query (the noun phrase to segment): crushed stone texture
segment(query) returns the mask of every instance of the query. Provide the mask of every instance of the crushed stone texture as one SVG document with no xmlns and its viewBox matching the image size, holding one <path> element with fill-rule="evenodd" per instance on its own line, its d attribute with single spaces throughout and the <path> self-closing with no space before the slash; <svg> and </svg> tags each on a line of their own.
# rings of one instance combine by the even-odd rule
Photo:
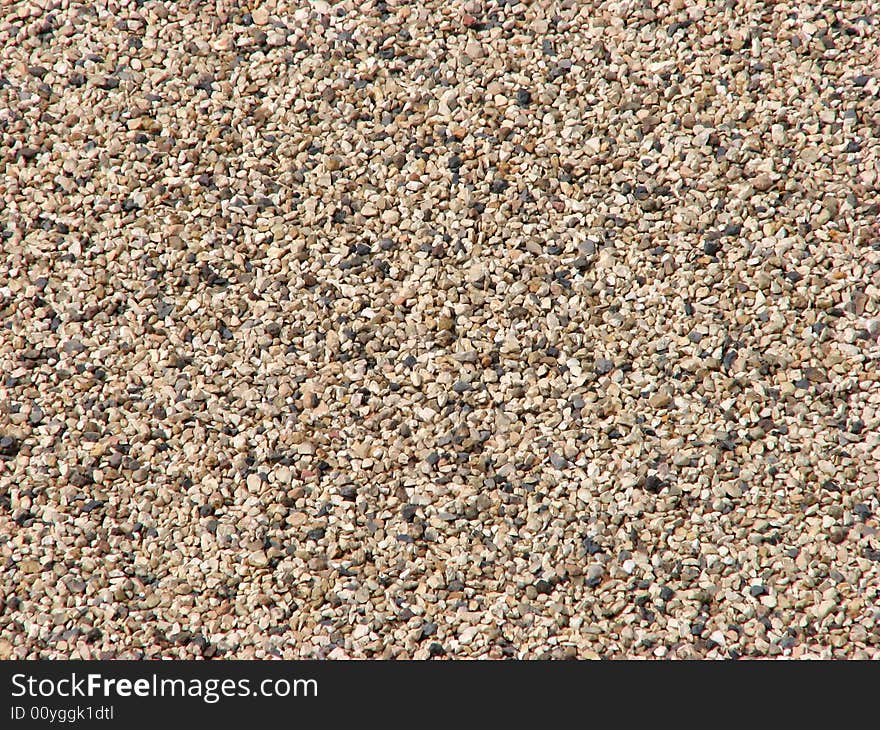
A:
<svg viewBox="0 0 880 730">
<path fill-rule="evenodd" d="M 880 6 L 877 2 L 643 1 L 278 3 L 22 0 L 0 11 L 0 658 L 880 657 L 880 228 Z"/>
</svg>

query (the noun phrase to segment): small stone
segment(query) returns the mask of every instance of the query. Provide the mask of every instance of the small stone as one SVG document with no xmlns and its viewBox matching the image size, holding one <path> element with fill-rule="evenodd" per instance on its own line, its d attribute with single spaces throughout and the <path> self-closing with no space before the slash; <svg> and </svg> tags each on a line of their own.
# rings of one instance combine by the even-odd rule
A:
<svg viewBox="0 0 880 730">
<path fill-rule="evenodd" d="M 649 405 L 654 408 L 665 408 L 672 402 L 672 398 L 667 393 L 655 393 L 649 397 Z"/>
<path fill-rule="evenodd" d="M 553 589 L 553 585 L 549 581 L 541 579 L 536 582 L 535 586 L 536 590 L 539 595 L 542 594 L 544 595 L 552 593 Z"/>
<path fill-rule="evenodd" d="M 34 405 L 31 409 L 28 419 L 29 423 L 34 426 L 39 425 L 42 421 L 44 417 L 44 413 L 38 405 Z M 2 443 L 0 443 L 0 453 L 2 453 Z"/>
<path fill-rule="evenodd" d="M 250 553 L 248 557 L 248 564 L 257 568 L 265 568 L 269 563 L 269 559 L 264 551 L 258 550 Z"/>
<path fill-rule="evenodd" d="M 765 192 L 773 186 L 773 179 L 769 174 L 763 173 L 753 179 L 752 184 L 755 189 L 761 192 Z"/>
<path fill-rule="evenodd" d="M 657 494 L 669 484 L 655 475 L 649 475 L 644 479 L 643 487 L 646 491 L 653 494 Z"/>
<path fill-rule="evenodd" d="M 19 439 L 11 436 L 2 436 L 0 439 L 0 456 L 5 457 L 12 457 L 18 454 L 21 446 Z"/>
<path fill-rule="evenodd" d="M 601 583 L 604 572 L 603 566 L 598 564 L 591 564 L 587 569 L 585 573 L 586 585 L 589 587 L 595 587 Z"/>
<path fill-rule="evenodd" d="M 724 647 L 727 644 L 727 640 L 724 634 L 721 630 L 714 630 L 710 635 L 708 639 L 716 645 Z"/>
<path fill-rule="evenodd" d="M 613 362 L 611 360 L 604 358 L 600 358 L 596 360 L 594 368 L 596 373 L 600 375 L 604 375 L 607 374 L 613 370 L 614 366 Z"/>
<path fill-rule="evenodd" d="M 482 44 L 478 41 L 474 39 L 470 39 L 466 45 L 465 50 L 465 54 L 470 58 L 475 60 L 482 58 L 485 54 Z"/>
<path fill-rule="evenodd" d="M 566 469 L 569 465 L 569 461 L 562 456 L 555 453 L 551 453 L 549 459 L 551 463 L 555 468 L 560 469 Z"/>
<path fill-rule="evenodd" d="M 26 559 L 19 562 L 18 567 L 21 572 L 27 574 L 32 574 L 40 572 L 42 568 L 40 563 L 35 560 Z"/>
</svg>

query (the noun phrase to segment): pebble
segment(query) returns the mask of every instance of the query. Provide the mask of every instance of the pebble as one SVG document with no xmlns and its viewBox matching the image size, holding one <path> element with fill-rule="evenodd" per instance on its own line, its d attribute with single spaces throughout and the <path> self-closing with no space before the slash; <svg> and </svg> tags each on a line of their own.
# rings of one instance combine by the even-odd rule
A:
<svg viewBox="0 0 880 730">
<path fill-rule="evenodd" d="M 593 564 L 588 566 L 585 573 L 586 585 L 589 587 L 595 587 L 601 582 L 604 572 L 604 567 L 599 564 Z"/>
<path fill-rule="evenodd" d="M 612 371 L 614 366 L 612 361 L 605 358 L 600 358 L 596 360 L 595 367 L 596 374 L 603 375 L 607 374 Z"/>
<path fill-rule="evenodd" d="M 653 408 L 665 408 L 673 401 L 670 395 L 666 393 L 655 393 L 648 399 L 649 405 Z"/>
</svg>

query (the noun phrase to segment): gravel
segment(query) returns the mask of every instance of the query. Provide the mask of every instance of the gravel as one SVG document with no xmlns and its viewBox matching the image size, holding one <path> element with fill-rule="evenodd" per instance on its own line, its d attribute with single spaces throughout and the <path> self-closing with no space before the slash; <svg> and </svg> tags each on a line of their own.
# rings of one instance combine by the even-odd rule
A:
<svg viewBox="0 0 880 730">
<path fill-rule="evenodd" d="M 23 0 L 0 9 L 0 246 L 0 658 L 844 657 L 880 658 L 880 530 L 877 487 L 880 458 L 880 88 L 876 1 L 792 5 L 760 2 L 388 2 L 234 3 Z"/>
</svg>

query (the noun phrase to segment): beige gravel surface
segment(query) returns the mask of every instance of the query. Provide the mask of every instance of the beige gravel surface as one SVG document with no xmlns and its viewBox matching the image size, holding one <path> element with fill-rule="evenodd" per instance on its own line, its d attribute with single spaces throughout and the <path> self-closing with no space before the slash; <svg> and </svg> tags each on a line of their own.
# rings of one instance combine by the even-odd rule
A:
<svg viewBox="0 0 880 730">
<path fill-rule="evenodd" d="M 513 2 L 79 2 L 24 0 L 0 11 L 0 658 L 880 657 L 880 301 L 880 3 L 719 1 Z"/>
</svg>

